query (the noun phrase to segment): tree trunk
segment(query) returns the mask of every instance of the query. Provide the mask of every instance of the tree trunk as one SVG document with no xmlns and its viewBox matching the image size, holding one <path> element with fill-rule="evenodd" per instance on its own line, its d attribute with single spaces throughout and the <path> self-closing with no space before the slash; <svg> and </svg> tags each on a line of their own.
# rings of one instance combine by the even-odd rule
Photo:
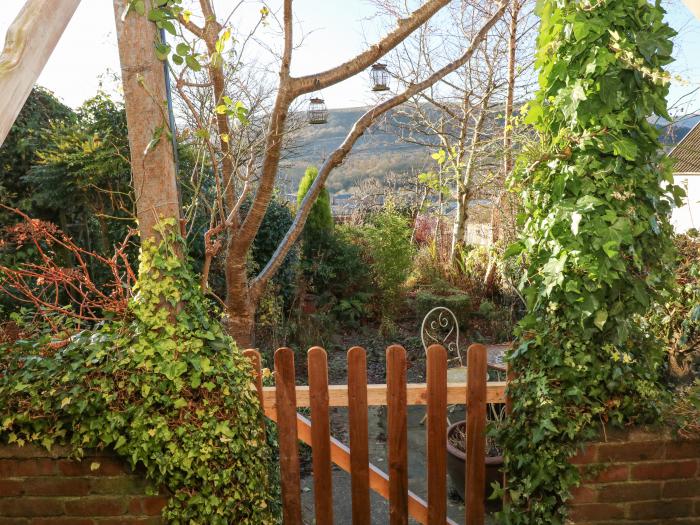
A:
<svg viewBox="0 0 700 525">
<path fill-rule="evenodd" d="M 256 292 L 250 288 L 247 273 L 245 254 L 240 254 L 230 246 L 234 241 L 230 238 L 226 253 L 225 269 L 226 287 L 224 326 L 228 334 L 232 336 L 240 348 L 253 348 L 255 341 L 255 314 L 258 300 Z"/>
<path fill-rule="evenodd" d="M 451 258 L 453 263 L 457 261 L 457 257 L 460 251 L 465 245 L 465 241 L 466 229 L 468 221 L 468 206 L 469 198 L 467 194 L 462 194 L 457 198 L 458 208 L 453 228 L 453 237 L 451 251 Z"/>
<path fill-rule="evenodd" d="M 518 18 L 521 5 L 520 1 L 516 0 L 511 6 L 511 17 L 509 29 L 508 68 L 507 93 L 505 107 L 503 139 L 504 144 L 503 177 L 504 182 L 513 168 L 512 137 L 512 121 L 515 84 L 515 65 L 517 58 L 517 42 Z M 501 208 L 503 201 L 503 192 L 501 192 L 495 202 L 491 212 L 491 243 L 492 247 L 499 239 L 501 226 Z M 485 289 L 490 293 L 493 289 L 496 276 L 496 260 L 492 252 L 484 279 Z"/>
<path fill-rule="evenodd" d="M 180 209 L 172 142 L 167 139 L 168 127 L 161 105 L 166 99 L 166 91 L 164 67 L 155 55 L 154 44 L 159 38 L 156 25 L 133 10 L 121 21 L 129 0 L 114 0 L 114 8 L 124 93 L 135 198 L 141 240 L 157 237 L 154 227 L 161 218 L 174 218 L 179 227 Z M 162 138 L 154 145 L 150 145 L 160 128 Z M 151 10 L 151 0 L 146 0 L 146 13 Z"/>
</svg>

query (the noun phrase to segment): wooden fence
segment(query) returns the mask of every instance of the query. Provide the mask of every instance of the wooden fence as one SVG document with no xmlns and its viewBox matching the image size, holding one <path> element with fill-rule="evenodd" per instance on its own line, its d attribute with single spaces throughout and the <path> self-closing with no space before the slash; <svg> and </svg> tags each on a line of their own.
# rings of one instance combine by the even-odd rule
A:
<svg viewBox="0 0 700 525">
<path fill-rule="evenodd" d="M 370 488 L 388 500 L 391 525 L 407 525 L 409 515 L 421 524 L 431 525 L 455 523 L 447 517 L 446 510 L 446 416 L 448 404 L 467 404 L 467 442 L 465 491 L 466 525 L 483 525 L 485 518 L 485 497 L 486 403 L 505 403 L 505 383 L 487 383 L 487 350 L 483 345 L 472 345 L 468 351 L 468 377 L 466 383 L 447 383 L 447 355 L 443 346 L 433 345 L 427 351 L 427 384 L 406 384 L 406 353 L 403 347 L 395 345 L 386 349 L 386 385 L 367 384 L 366 353 L 361 347 L 352 347 L 347 354 L 347 385 L 328 385 L 327 356 L 321 347 L 312 347 L 308 353 L 308 386 L 296 386 L 293 350 L 286 348 L 277 349 L 274 359 L 276 387 L 262 387 L 260 354 L 253 350 L 245 351 L 257 373 L 255 383 L 265 414 L 278 425 L 283 515 L 285 525 L 302 525 L 300 474 L 298 439 L 311 445 L 314 488 L 315 523 L 333 524 L 332 476 L 331 471 L 333 462 L 351 475 L 352 520 L 353 525 L 370 525 Z M 426 431 L 427 477 L 427 502 L 408 489 L 407 405 L 427 405 Z M 369 462 L 368 435 L 368 406 L 387 405 L 387 440 L 388 474 Z M 348 407 L 350 447 L 330 436 L 329 409 L 332 405 Z M 310 407 L 312 421 L 296 412 L 298 407 Z"/>
</svg>

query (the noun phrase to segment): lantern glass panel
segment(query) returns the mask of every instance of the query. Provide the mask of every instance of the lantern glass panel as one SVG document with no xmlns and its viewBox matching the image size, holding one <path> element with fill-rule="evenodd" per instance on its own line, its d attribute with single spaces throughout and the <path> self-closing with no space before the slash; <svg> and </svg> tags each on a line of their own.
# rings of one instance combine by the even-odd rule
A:
<svg viewBox="0 0 700 525">
<path fill-rule="evenodd" d="M 319 98 L 311 98 L 307 114 L 309 124 L 323 124 L 327 122 L 328 112 L 324 100 Z"/>
<path fill-rule="evenodd" d="M 389 76 L 388 71 L 385 64 L 378 64 L 373 65 L 370 73 L 372 82 L 372 91 L 384 91 L 389 90 Z"/>
</svg>

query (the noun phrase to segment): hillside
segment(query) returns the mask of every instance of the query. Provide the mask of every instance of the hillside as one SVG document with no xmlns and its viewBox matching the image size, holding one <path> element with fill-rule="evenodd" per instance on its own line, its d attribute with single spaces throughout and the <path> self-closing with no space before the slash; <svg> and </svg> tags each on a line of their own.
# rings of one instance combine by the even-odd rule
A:
<svg viewBox="0 0 700 525">
<path fill-rule="evenodd" d="M 425 170 L 434 162 L 430 157 L 431 152 L 419 146 L 402 143 L 380 125 L 371 128 L 357 143 L 346 162 L 332 173 L 327 186 L 331 193 L 344 192 L 356 188 L 360 180 L 375 179 L 383 182 L 389 173 L 418 173 Z M 298 140 L 299 148 L 296 158 L 288 162 L 284 172 L 293 188 L 309 164 L 319 165 L 342 142 L 354 123 L 365 112 L 366 108 L 329 109 L 328 123 L 321 125 L 309 125 L 301 132 Z"/>
<path fill-rule="evenodd" d="M 429 157 L 432 152 L 421 146 L 403 143 L 394 135 L 387 132 L 386 125 L 380 124 L 372 127 L 359 141 L 344 164 L 331 173 L 327 187 L 332 194 L 356 190 L 360 182 L 374 179 L 383 184 L 390 174 L 402 175 L 416 174 L 434 167 L 434 161 Z M 311 164 L 318 165 L 342 142 L 354 123 L 368 108 L 329 109 L 328 122 L 322 125 L 308 125 L 300 133 L 298 140 L 298 150 L 294 158 L 286 162 L 283 171 L 283 179 L 287 179 L 285 192 L 295 193 L 297 185 L 306 167 Z M 662 142 L 669 148 L 680 140 L 700 119 L 700 115 L 691 115 L 680 118 L 677 124 L 669 125 L 667 121 L 662 121 L 656 125 L 660 129 Z"/>
</svg>

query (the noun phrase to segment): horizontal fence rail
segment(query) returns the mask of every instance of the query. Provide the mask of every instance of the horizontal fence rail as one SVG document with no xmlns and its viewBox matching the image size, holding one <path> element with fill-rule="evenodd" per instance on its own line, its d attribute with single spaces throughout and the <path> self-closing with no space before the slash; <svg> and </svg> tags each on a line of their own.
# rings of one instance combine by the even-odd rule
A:
<svg viewBox="0 0 700 525">
<path fill-rule="evenodd" d="M 288 348 L 279 348 L 275 354 L 275 387 L 263 387 L 260 354 L 254 350 L 245 351 L 256 373 L 252 387 L 256 389 L 266 416 L 278 424 L 283 516 L 285 524 L 302 525 L 298 439 L 312 446 L 315 523 L 333 523 L 332 468 L 333 463 L 351 475 L 352 525 L 369 524 L 371 511 L 369 493 L 370 488 L 389 501 L 390 525 L 406 525 L 410 516 L 421 524 L 432 525 L 457 524 L 446 516 L 446 414 L 448 404 L 467 404 L 467 454 L 465 474 L 466 525 L 483 525 L 485 518 L 484 498 L 485 486 L 486 403 L 506 403 L 505 382 L 486 383 L 487 351 L 483 345 L 470 345 L 467 355 L 468 374 L 466 383 L 447 383 L 447 354 L 443 346 L 433 345 L 427 351 L 427 383 L 411 384 L 406 383 L 406 350 L 396 344 L 387 349 L 386 360 L 387 384 L 367 384 L 366 353 L 361 347 L 352 347 L 347 355 L 348 385 L 328 385 L 327 352 L 318 346 L 308 351 L 309 386 L 296 386 L 294 352 Z M 428 502 L 408 489 L 407 406 L 425 404 L 427 415 L 426 438 Z M 388 473 L 369 462 L 368 450 L 368 406 L 387 406 L 387 443 Z M 329 407 L 348 407 L 350 446 L 345 445 L 330 434 Z M 311 408 L 311 420 L 296 412 L 299 407 Z"/>
<path fill-rule="evenodd" d="M 428 383 L 407 383 L 406 388 L 407 406 L 428 405 Z M 367 406 L 387 406 L 387 384 L 366 384 Z M 328 385 L 329 407 L 349 407 L 349 385 Z M 468 385 L 466 381 L 446 384 L 447 405 L 461 405 L 465 404 Z M 506 382 L 487 382 L 486 403 L 506 403 Z M 276 402 L 276 387 L 267 386 L 262 388 L 261 402 L 266 413 L 275 413 L 277 407 Z M 311 406 L 310 386 L 296 385 L 296 400 L 298 408 L 307 408 Z"/>
</svg>

